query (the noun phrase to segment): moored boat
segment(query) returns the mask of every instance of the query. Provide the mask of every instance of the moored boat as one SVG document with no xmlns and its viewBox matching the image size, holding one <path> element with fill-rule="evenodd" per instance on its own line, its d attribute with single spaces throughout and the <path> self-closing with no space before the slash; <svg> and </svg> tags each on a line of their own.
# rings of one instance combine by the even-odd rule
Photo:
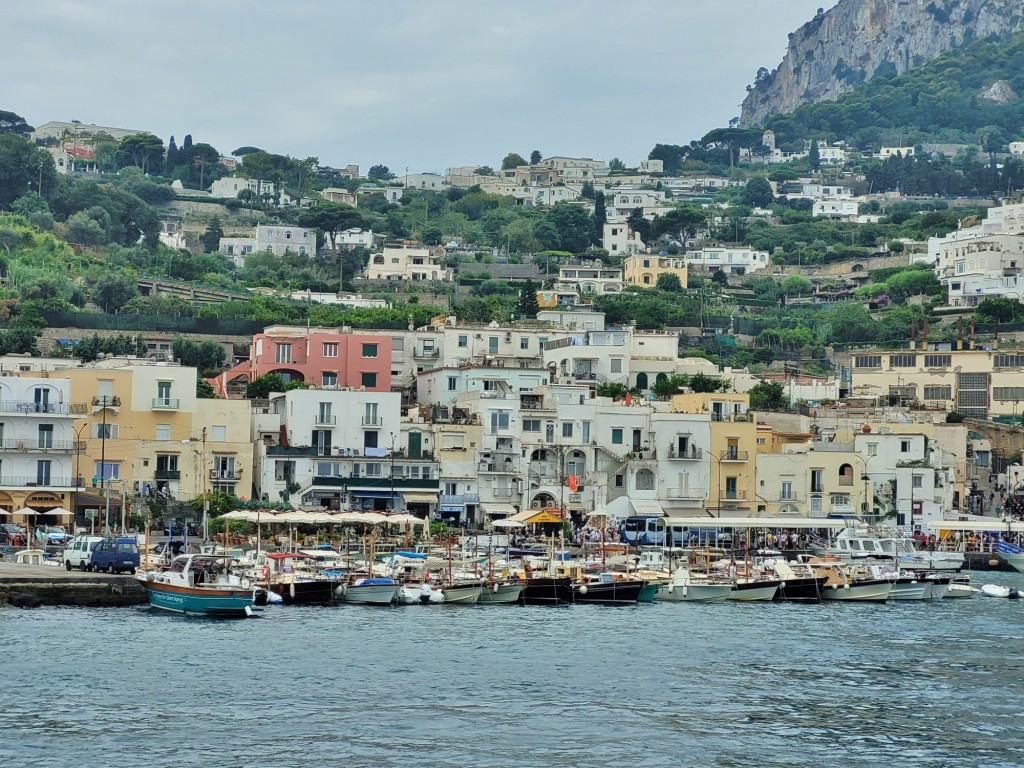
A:
<svg viewBox="0 0 1024 768">
<path fill-rule="evenodd" d="M 388 577 L 366 577 L 364 578 L 356 578 L 339 586 L 340 596 L 345 602 L 372 605 L 391 605 L 397 601 L 400 584 L 395 580 Z"/>
<path fill-rule="evenodd" d="M 946 598 L 963 599 L 964 598 L 968 599 L 973 597 L 981 591 L 977 588 L 972 586 L 970 582 L 970 576 L 966 575 L 951 580 L 948 585 L 947 590 L 943 596 Z"/>
<path fill-rule="evenodd" d="M 694 579 L 687 568 L 680 568 L 673 573 L 671 579 L 657 586 L 657 600 L 672 602 L 711 602 L 724 601 L 729 598 L 732 588 L 732 583 L 725 581 L 715 581 L 708 579 Z"/>
<path fill-rule="evenodd" d="M 546 605 L 569 604 L 573 602 L 573 596 L 572 583 L 570 577 L 542 576 L 531 576 L 525 579 L 525 586 L 520 596 L 521 602 L 525 605 Z"/>
<path fill-rule="evenodd" d="M 480 599 L 483 589 L 482 583 L 457 583 L 442 585 L 440 590 L 443 596 L 445 604 L 476 604 Z"/>
<path fill-rule="evenodd" d="M 519 602 L 525 587 L 523 583 L 501 582 L 496 582 L 484 585 L 479 600 L 480 603 L 492 604 L 510 604 Z"/>
<path fill-rule="evenodd" d="M 252 606 L 261 597 L 249 578 L 231 573 L 226 558 L 210 555 L 184 555 L 176 557 L 168 566 L 155 571 L 139 572 L 136 576 L 146 592 L 150 605 L 159 609 L 176 613 L 218 617 L 245 617 L 253 615 Z"/>
<path fill-rule="evenodd" d="M 807 563 L 827 577 L 822 594 L 822 600 L 850 602 L 887 602 L 893 587 L 893 580 L 877 577 L 869 570 L 861 566 L 841 562 L 839 558 L 831 557 L 829 558 L 811 558 Z"/>
<path fill-rule="evenodd" d="M 730 591 L 729 600 L 745 602 L 769 602 L 773 601 L 782 580 L 739 577 L 735 580 Z"/>
<path fill-rule="evenodd" d="M 807 565 L 795 562 L 791 563 L 780 557 L 765 563 L 781 581 L 776 592 L 774 599 L 781 602 L 798 602 L 811 603 L 820 602 L 822 592 L 827 576 L 816 573 Z"/>
<path fill-rule="evenodd" d="M 272 553 L 265 556 L 264 564 L 261 569 L 261 578 L 258 584 L 279 595 L 285 605 L 330 605 L 335 598 L 336 580 L 319 573 L 315 565 L 315 560 L 308 555 L 301 553 Z"/>
<path fill-rule="evenodd" d="M 643 590 L 647 583 L 641 579 L 631 579 L 616 573 L 603 572 L 594 576 L 585 577 L 572 585 L 573 601 L 580 604 L 626 605 L 637 603 Z"/>
</svg>

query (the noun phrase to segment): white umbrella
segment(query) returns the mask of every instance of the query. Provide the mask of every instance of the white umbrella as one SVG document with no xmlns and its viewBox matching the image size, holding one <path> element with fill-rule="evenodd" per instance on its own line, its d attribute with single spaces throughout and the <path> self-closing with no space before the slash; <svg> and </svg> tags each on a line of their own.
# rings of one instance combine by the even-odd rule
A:
<svg viewBox="0 0 1024 768">
<path fill-rule="evenodd" d="M 364 513 L 353 513 L 359 516 L 357 522 L 369 525 L 375 525 L 385 523 L 387 523 L 389 519 L 386 515 L 374 512 L 368 512 Z"/>
<path fill-rule="evenodd" d="M 259 522 L 264 523 L 273 522 L 275 515 L 269 511 L 259 510 L 237 509 L 220 516 L 226 520 L 232 520 L 250 522 Z"/>
<path fill-rule="evenodd" d="M 24 516 L 35 515 L 41 514 L 38 511 L 38 510 L 28 507 L 24 507 L 17 510 L 12 514 Z"/>
<path fill-rule="evenodd" d="M 387 524 L 395 524 L 407 527 L 426 527 L 428 523 L 425 519 L 409 514 L 395 514 L 387 517 Z"/>
<path fill-rule="evenodd" d="M 332 516 L 334 524 L 355 524 L 364 522 L 362 513 L 348 511 L 344 511 Z"/>
<path fill-rule="evenodd" d="M 492 526 L 496 528 L 522 528 L 526 525 L 520 521 L 508 519 L 497 519 L 492 522 Z"/>
<path fill-rule="evenodd" d="M 55 515 L 63 517 L 70 517 L 74 515 L 71 511 L 61 507 L 51 509 L 39 513 L 46 515 Z"/>
</svg>

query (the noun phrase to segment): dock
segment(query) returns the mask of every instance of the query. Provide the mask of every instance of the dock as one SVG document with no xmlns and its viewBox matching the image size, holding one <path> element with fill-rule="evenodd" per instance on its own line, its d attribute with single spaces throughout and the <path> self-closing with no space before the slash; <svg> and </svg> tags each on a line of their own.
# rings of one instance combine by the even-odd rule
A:
<svg viewBox="0 0 1024 768">
<path fill-rule="evenodd" d="M 126 574 L 119 575 L 66 570 L 61 567 L 19 564 L 7 561 L 0 561 L 0 604 L 9 604 L 30 607 L 34 605 L 108 607 L 143 604 L 147 602 L 145 591 L 133 576 Z"/>
</svg>

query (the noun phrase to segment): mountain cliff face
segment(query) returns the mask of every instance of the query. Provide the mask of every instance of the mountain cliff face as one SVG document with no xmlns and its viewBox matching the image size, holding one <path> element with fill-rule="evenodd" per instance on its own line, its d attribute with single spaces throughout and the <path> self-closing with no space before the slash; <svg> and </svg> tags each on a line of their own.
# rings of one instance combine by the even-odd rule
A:
<svg viewBox="0 0 1024 768">
<path fill-rule="evenodd" d="M 754 86 L 742 104 L 741 123 L 746 126 L 760 125 L 770 115 L 790 112 L 803 103 L 832 100 L 878 74 L 900 74 L 976 37 L 1009 34 L 1024 28 L 1024 0 L 841 0 L 834 8 L 817 16 L 790 35 L 788 51 L 775 71 L 760 70 Z"/>
</svg>

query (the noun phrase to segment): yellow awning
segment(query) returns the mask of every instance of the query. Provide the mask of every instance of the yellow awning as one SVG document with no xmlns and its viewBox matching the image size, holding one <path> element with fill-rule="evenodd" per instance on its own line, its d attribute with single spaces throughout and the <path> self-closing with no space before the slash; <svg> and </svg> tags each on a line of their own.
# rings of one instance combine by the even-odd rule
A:
<svg viewBox="0 0 1024 768">
<path fill-rule="evenodd" d="M 415 492 L 402 492 L 402 497 L 406 503 L 433 503 L 437 501 L 439 495 L 435 492 L 433 493 Z"/>
</svg>

